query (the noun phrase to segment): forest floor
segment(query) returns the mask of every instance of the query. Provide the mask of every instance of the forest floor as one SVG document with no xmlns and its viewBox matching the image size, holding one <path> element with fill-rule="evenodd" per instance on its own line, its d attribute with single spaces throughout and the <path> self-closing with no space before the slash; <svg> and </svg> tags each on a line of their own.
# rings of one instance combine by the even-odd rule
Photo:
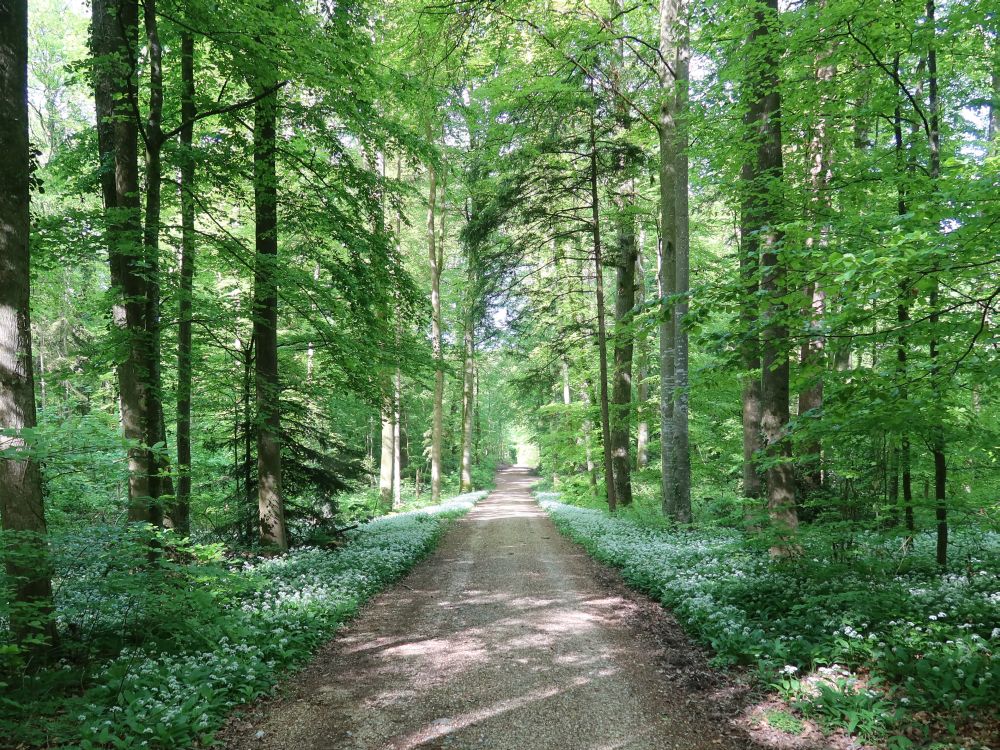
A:
<svg viewBox="0 0 1000 750">
<path fill-rule="evenodd" d="M 628 590 L 617 575 L 592 561 L 582 549 L 563 537 L 528 493 L 534 479 L 525 469 L 511 468 L 499 473 L 496 491 L 448 530 L 436 551 L 399 584 L 376 597 L 275 697 L 246 708 L 232 719 L 218 737 L 231 750 L 337 749 L 356 750 L 435 748 L 649 750 L 791 746 L 776 738 L 763 738 L 739 719 L 747 704 L 747 686 L 708 667 L 706 655 L 689 641 L 667 612 L 653 602 Z"/>
</svg>

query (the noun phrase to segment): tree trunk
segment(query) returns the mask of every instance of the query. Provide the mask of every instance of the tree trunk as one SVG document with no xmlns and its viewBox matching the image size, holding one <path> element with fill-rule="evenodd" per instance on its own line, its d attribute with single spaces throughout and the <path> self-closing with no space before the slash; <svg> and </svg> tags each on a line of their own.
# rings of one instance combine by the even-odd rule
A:
<svg viewBox="0 0 1000 750">
<path fill-rule="evenodd" d="M 940 319 L 939 290 L 936 277 L 931 288 L 929 301 L 931 337 L 929 344 L 933 398 L 934 423 L 932 427 L 930 444 L 934 463 L 935 508 L 936 528 L 936 563 L 943 568 L 947 567 L 948 543 L 948 532 L 946 491 L 947 471 L 944 430 L 944 411 L 937 336 Z M 927 0 L 926 7 L 927 22 L 932 34 L 927 59 L 929 104 L 930 178 L 935 191 L 941 172 L 940 141 L 940 124 L 936 47 L 933 37 L 936 33 L 935 0 Z"/>
<path fill-rule="evenodd" d="M 616 260 L 616 281 L 614 360 L 615 365 L 612 397 L 613 411 L 610 428 L 615 499 L 619 505 L 630 505 L 632 501 L 630 446 L 633 352 L 633 336 L 629 328 L 632 324 L 635 301 L 635 283 L 636 249 L 634 219 L 628 211 L 634 200 L 634 196 L 622 201 L 622 210 L 625 215 L 619 219 L 618 234 L 618 254 Z"/>
<path fill-rule="evenodd" d="M 809 146 L 809 161 L 813 233 L 807 240 L 808 248 L 824 256 L 828 250 L 829 240 L 828 216 L 831 206 L 829 187 L 831 167 L 830 142 L 827 119 L 827 110 L 830 98 L 830 88 L 836 77 L 836 66 L 828 61 L 832 50 L 826 48 L 815 57 L 815 84 L 819 90 L 817 119 Z M 798 416 L 821 410 L 823 405 L 824 338 L 820 329 L 825 311 L 825 293 L 820 283 L 814 280 L 805 287 L 805 315 L 813 334 L 800 346 L 800 364 L 809 382 L 798 394 Z M 821 487 L 823 482 L 822 459 L 822 444 L 818 438 L 810 438 L 801 446 L 806 468 L 803 474 L 803 483 L 805 491 L 812 491 Z M 820 0 L 816 5 L 821 14 L 826 7 L 826 0 Z"/>
<path fill-rule="evenodd" d="M 28 0 L 11 0 L 0 5 L 0 152 L 4 153 L 0 161 L 0 219 L 0 431 L 0 452 L 15 454 L 29 448 L 22 432 L 36 427 L 36 416 L 30 319 L 30 163 L 27 82 L 28 46 Z M 51 568 L 48 561 L 41 475 L 38 462 L 26 456 L 21 458 L 9 454 L 0 459 L 0 518 L 4 532 L 10 532 L 3 553 L 6 572 L 13 589 L 8 623 L 15 643 L 23 643 L 27 651 L 41 657 L 57 639 L 52 612 Z M 41 635 L 46 642 L 31 643 Z"/>
<path fill-rule="evenodd" d="M 795 503 L 795 481 L 787 428 L 789 420 L 789 345 L 785 304 L 788 294 L 782 232 L 778 229 L 781 219 L 781 198 L 783 175 L 781 116 L 781 101 L 778 85 L 779 50 L 769 37 L 778 15 L 777 0 L 768 0 L 758 4 L 755 14 L 756 24 L 750 36 L 751 51 L 759 62 L 759 70 L 752 73 L 754 94 L 749 117 L 755 128 L 756 155 L 755 187 L 751 201 L 751 230 L 757 232 L 762 242 L 761 267 L 761 290 L 763 294 L 762 371 L 761 383 L 762 409 L 761 421 L 769 463 L 766 473 L 768 508 L 772 524 L 780 539 L 775 553 L 787 553 L 787 537 L 795 532 L 798 522 Z"/>
<path fill-rule="evenodd" d="M 636 390 L 637 440 L 636 445 L 636 468 L 642 470 L 648 465 L 649 424 L 646 412 L 648 402 L 649 388 L 647 383 L 649 360 L 649 346 L 647 333 L 643 330 L 638 333 L 636 340 L 637 355 Z M 637 304 L 641 309 L 645 304 L 646 297 L 643 255 L 645 231 L 640 230 L 635 264 Z"/>
<path fill-rule="evenodd" d="M 442 359 L 441 305 L 440 290 L 441 268 L 439 261 L 439 250 L 436 244 L 435 212 L 436 208 L 436 169 L 431 163 L 428 172 L 428 201 L 427 236 L 431 283 L 431 298 L 432 350 L 435 361 L 434 388 L 432 411 L 431 440 L 431 490 L 432 502 L 439 502 L 441 494 L 441 473 L 443 416 L 444 372 Z M 428 125 L 428 137 L 431 130 Z"/>
<path fill-rule="evenodd" d="M 674 343 L 674 401 L 673 420 L 674 458 L 673 491 L 675 507 L 674 518 L 678 523 L 691 523 L 691 472 L 689 440 L 689 348 L 685 320 L 688 310 L 690 258 L 689 244 L 689 179 L 687 115 L 688 108 L 689 58 L 688 6 L 683 0 L 679 3 L 680 25 L 675 62 L 676 82 L 674 95 L 676 139 L 674 184 L 675 218 L 675 287 L 678 298 L 674 309 L 673 324 L 675 328 Z"/>
<path fill-rule="evenodd" d="M 404 455 L 402 445 L 403 438 L 402 421 L 402 378 L 401 371 L 397 368 L 394 378 L 393 417 L 392 504 L 393 509 L 397 509 L 402 505 L 401 494 L 401 474 Z"/>
<path fill-rule="evenodd" d="M 190 530 L 191 470 L 191 426 L 193 285 L 195 254 L 195 157 L 193 149 L 193 119 L 195 115 L 194 38 L 190 32 L 183 32 L 181 38 L 181 121 L 185 124 L 180 133 L 180 155 L 181 255 L 178 297 L 177 413 L 176 435 L 177 447 L 177 496 L 170 516 L 173 526 L 178 533 L 186 535 Z"/>
<path fill-rule="evenodd" d="M 138 161 L 138 123 L 135 116 L 138 33 L 138 3 L 134 0 L 93 0 L 93 52 L 97 60 L 94 81 L 102 191 L 106 210 L 106 228 L 113 302 L 114 347 L 119 387 L 121 420 L 125 437 L 128 441 L 129 489 L 128 520 L 136 522 L 157 522 L 159 514 L 153 478 L 156 468 L 148 442 L 151 420 L 146 320 L 147 298 L 140 213 Z"/>
<path fill-rule="evenodd" d="M 752 200 L 755 168 L 749 161 L 743 165 L 741 175 L 742 195 L 740 223 L 740 253 L 739 262 L 742 293 L 740 304 L 740 318 L 744 338 L 740 345 L 743 374 L 742 401 L 743 458 L 742 467 L 742 493 L 745 498 L 752 499 L 760 498 L 762 494 L 761 476 L 757 468 L 757 458 L 763 447 L 761 428 L 762 408 L 760 362 L 760 341 L 757 333 L 760 250 L 759 240 L 751 225 L 753 212 Z"/>
<path fill-rule="evenodd" d="M 460 492 L 465 493 L 473 490 L 471 471 L 473 452 L 473 425 L 475 404 L 474 399 L 474 358 L 475 354 L 474 331 L 474 319 L 471 300 L 466 315 L 465 331 L 463 339 L 464 350 L 462 414 L 462 442 L 461 465 Z"/>
<path fill-rule="evenodd" d="M 909 318 L 909 310 L 912 283 L 909 278 L 903 278 L 899 286 L 899 300 L 897 304 L 897 321 L 899 325 L 899 332 L 897 336 L 897 358 L 896 373 L 899 390 L 899 400 L 905 404 L 908 400 L 908 349 L 906 334 Z M 900 437 L 899 455 L 897 461 L 901 477 L 903 510 L 906 528 L 912 534 L 915 528 L 913 506 L 910 441 L 908 433 L 904 431 Z M 903 183 L 906 160 L 902 128 L 901 91 L 897 91 L 897 101 L 895 106 L 893 122 L 897 180 L 897 214 L 901 217 L 908 213 L 905 188 Z M 899 54 L 894 58 L 894 69 L 897 79 L 899 76 Z"/>
<path fill-rule="evenodd" d="M 598 189 L 598 169 L 595 125 L 593 113 L 590 119 L 590 170 L 591 216 L 595 271 L 598 332 L 599 378 L 599 394 L 606 493 L 609 508 L 613 513 L 617 507 L 617 500 L 615 492 L 612 447 L 609 416 L 608 393 L 607 341 L 605 321 L 605 310 L 603 280 L 603 264 L 601 240 Z"/>
<path fill-rule="evenodd" d="M 277 325 L 278 264 L 276 154 L 277 94 L 272 92 L 255 103 L 253 140 L 254 154 L 255 242 L 254 306 L 254 335 L 257 347 L 255 372 L 257 419 L 258 512 L 261 544 L 283 550 L 288 548 L 281 484 L 280 418 Z M 266 79 L 259 88 L 264 90 L 274 82 Z"/>
<path fill-rule="evenodd" d="M 659 59 L 658 70 L 660 103 L 657 130 L 660 161 L 659 169 L 660 239 L 658 250 L 658 284 L 662 307 L 659 330 L 661 466 L 662 509 L 665 516 L 676 520 L 678 512 L 675 477 L 677 453 L 674 410 L 676 394 L 676 334 L 674 296 L 677 290 L 676 278 L 677 266 L 676 246 L 677 196 L 676 177 L 678 144 L 675 117 L 676 66 L 679 44 L 678 32 L 681 21 L 682 0 L 659 0 Z"/>
<path fill-rule="evenodd" d="M 393 403 L 394 399 L 388 394 L 384 397 L 381 413 L 381 440 L 379 489 L 381 501 L 384 507 L 391 507 L 393 499 L 393 489 L 395 446 L 395 428 L 394 419 L 395 411 Z"/>
<path fill-rule="evenodd" d="M 173 489 L 166 446 L 165 415 L 163 405 L 161 362 L 159 254 L 162 194 L 162 124 L 163 90 L 162 47 L 159 39 L 155 0 L 143 0 L 143 14 L 146 36 L 149 73 L 149 90 L 148 113 L 144 135 L 146 198 L 143 238 L 145 293 L 145 359 L 142 370 L 147 379 L 149 414 L 146 442 L 149 446 L 158 446 L 152 452 L 153 470 L 151 481 L 151 495 L 159 501 L 154 506 L 156 517 L 153 522 L 162 522 L 164 516 L 163 497 L 172 497 Z"/>
</svg>

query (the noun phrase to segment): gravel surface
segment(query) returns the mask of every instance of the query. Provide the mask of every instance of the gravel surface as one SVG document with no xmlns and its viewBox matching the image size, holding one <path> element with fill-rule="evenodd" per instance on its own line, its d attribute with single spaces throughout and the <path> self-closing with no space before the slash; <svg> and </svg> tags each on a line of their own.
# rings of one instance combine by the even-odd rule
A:
<svg viewBox="0 0 1000 750">
<path fill-rule="evenodd" d="M 231 750 L 358 750 L 430 748 L 517 750 L 653 750 L 751 747 L 750 739 L 732 718 L 740 709 L 744 690 L 707 668 L 703 654 L 688 642 L 662 608 L 628 591 L 616 576 L 592 561 L 581 548 L 564 538 L 528 493 L 534 478 L 524 469 L 512 468 L 499 473 L 497 490 L 448 530 L 436 552 L 398 585 L 375 598 L 291 683 L 284 696 L 257 704 L 230 722 L 218 738 Z"/>
</svg>

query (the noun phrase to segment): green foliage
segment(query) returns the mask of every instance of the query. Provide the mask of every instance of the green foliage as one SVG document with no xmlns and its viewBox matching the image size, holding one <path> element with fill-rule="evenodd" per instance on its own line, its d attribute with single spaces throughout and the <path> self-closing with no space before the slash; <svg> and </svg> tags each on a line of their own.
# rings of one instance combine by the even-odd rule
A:
<svg viewBox="0 0 1000 750">
<path fill-rule="evenodd" d="M 333 549 L 303 548 L 279 557 L 231 556 L 220 545 L 197 545 L 142 526 L 109 526 L 62 533 L 51 539 L 57 576 L 56 611 L 62 642 L 62 661 L 51 667 L 24 673 L 15 646 L 0 641 L 0 680 L 6 685 L 0 707 L 0 734 L 13 742 L 68 744 L 81 748 L 128 747 L 173 748 L 207 743 L 231 708 L 269 692 L 279 679 L 308 658 L 368 598 L 397 579 L 431 549 L 450 519 L 467 511 L 484 493 L 471 493 L 438 505 L 373 520 L 347 533 L 342 546 Z"/>
<path fill-rule="evenodd" d="M 552 495 L 538 495 L 560 529 L 600 560 L 619 568 L 627 581 L 669 607 L 693 636 L 713 647 L 718 664 L 754 664 L 765 682 L 774 684 L 806 714 L 866 738 L 883 735 L 918 710 L 944 715 L 986 715 L 993 707 L 1000 676 L 994 653 L 999 636 L 1000 604 L 997 594 L 999 540 L 995 532 L 965 530 L 952 542 L 970 564 L 967 573 L 941 576 L 932 561 L 933 535 L 915 536 L 912 549 L 900 546 L 898 535 L 873 532 L 857 536 L 858 556 L 847 564 L 835 555 L 827 531 L 819 526 L 800 538 L 801 551 L 794 559 L 770 560 L 766 545 L 739 531 L 671 531 L 555 502 Z"/>
</svg>

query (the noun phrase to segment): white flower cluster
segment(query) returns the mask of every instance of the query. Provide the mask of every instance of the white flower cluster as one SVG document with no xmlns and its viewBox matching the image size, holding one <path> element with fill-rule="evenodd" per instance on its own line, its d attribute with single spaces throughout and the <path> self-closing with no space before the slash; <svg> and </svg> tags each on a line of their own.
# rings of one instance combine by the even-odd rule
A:
<svg viewBox="0 0 1000 750">
<path fill-rule="evenodd" d="M 182 644 L 179 651 L 127 649 L 105 667 L 86 714 L 79 716 L 85 746 L 131 741 L 129 746 L 168 747 L 188 745 L 215 730 L 228 710 L 270 690 L 279 670 L 302 660 L 366 599 L 399 577 L 435 544 L 445 518 L 467 512 L 486 492 L 463 494 L 439 505 L 375 519 L 350 532 L 349 543 L 336 551 L 305 547 L 279 557 L 241 566 L 235 574 L 246 582 L 227 609 L 216 638 L 206 633 L 206 643 L 194 649 Z"/>
</svg>

